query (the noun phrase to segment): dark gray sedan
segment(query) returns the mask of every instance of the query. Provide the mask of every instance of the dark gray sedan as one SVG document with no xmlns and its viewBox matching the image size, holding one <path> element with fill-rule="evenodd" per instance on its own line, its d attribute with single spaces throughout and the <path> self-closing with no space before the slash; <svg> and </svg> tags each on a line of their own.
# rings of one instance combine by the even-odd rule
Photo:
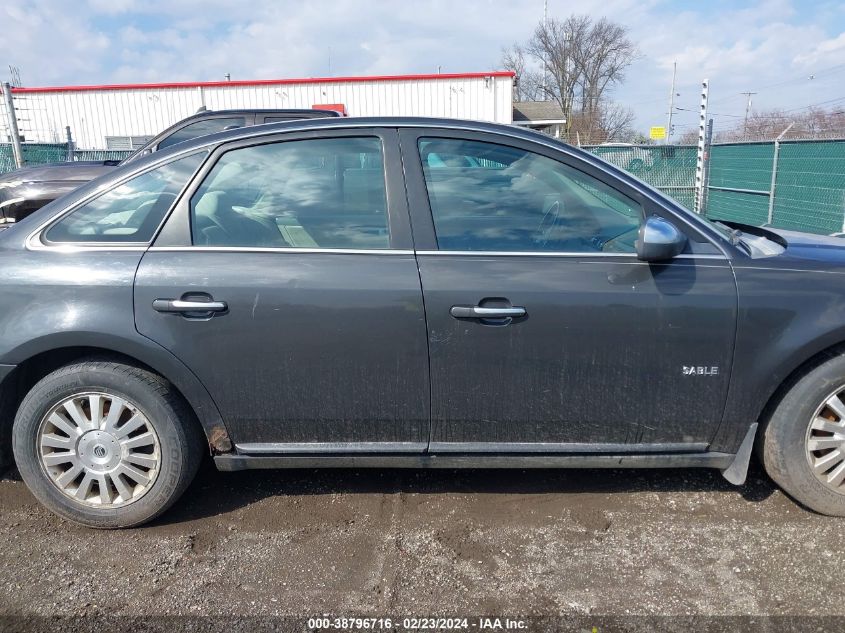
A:
<svg viewBox="0 0 845 633">
<path fill-rule="evenodd" d="M 224 470 L 285 467 L 708 467 L 720 469 L 733 483 L 742 483 L 755 442 L 770 475 L 797 500 L 818 512 L 845 515 L 845 252 L 841 240 L 711 223 L 594 156 L 534 133 L 491 124 L 425 119 L 328 119 L 245 128 L 189 141 L 119 168 L 0 233 L 0 424 L 24 480 L 42 503 L 66 518 L 94 527 L 136 526 L 164 512 L 187 488 L 205 452 Z"/>
</svg>

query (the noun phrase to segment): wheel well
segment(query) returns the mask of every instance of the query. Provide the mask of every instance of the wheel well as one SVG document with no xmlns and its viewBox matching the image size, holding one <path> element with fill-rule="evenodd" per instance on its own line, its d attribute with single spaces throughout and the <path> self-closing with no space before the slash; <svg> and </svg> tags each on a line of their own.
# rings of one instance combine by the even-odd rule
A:
<svg viewBox="0 0 845 633">
<path fill-rule="evenodd" d="M 757 437 L 761 437 L 767 423 L 772 414 L 785 396 L 796 383 L 808 373 L 812 371 L 829 360 L 845 353 L 845 342 L 840 342 L 820 351 L 806 360 L 793 370 L 781 383 L 770 396 L 759 417 L 760 429 Z"/>
<path fill-rule="evenodd" d="M 107 349 L 92 347 L 66 347 L 40 353 L 18 364 L 0 385 L 0 468 L 12 464 L 11 439 L 12 425 L 17 411 L 24 397 L 39 380 L 56 369 L 74 362 L 86 359 L 105 360 L 135 366 L 160 376 L 167 380 L 160 372 L 133 357 Z M 194 417 L 193 423 L 200 425 L 196 414 L 188 401 L 175 385 L 170 381 L 171 386 L 183 401 Z"/>
</svg>

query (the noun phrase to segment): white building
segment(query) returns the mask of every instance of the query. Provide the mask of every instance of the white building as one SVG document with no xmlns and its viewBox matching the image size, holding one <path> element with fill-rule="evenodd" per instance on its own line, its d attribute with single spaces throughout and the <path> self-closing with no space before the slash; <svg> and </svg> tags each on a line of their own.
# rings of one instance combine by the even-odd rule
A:
<svg viewBox="0 0 845 633">
<path fill-rule="evenodd" d="M 13 88 L 12 92 L 20 133 L 25 142 L 65 142 L 67 126 L 77 147 L 87 149 L 127 149 L 141 145 L 145 140 L 204 106 L 210 110 L 241 108 L 305 108 L 333 106 L 351 116 L 434 116 L 511 123 L 513 72 L 501 72 L 237 81 L 31 88 Z"/>
</svg>

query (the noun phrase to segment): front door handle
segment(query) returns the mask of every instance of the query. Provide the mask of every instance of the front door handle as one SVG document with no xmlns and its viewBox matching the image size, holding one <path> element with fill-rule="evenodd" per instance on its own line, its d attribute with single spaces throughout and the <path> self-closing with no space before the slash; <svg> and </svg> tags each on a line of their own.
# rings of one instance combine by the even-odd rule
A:
<svg viewBox="0 0 845 633">
<path fill-rule="evenodd" d="M 227 310 L 227 303 L 220 301 L 198 301 L 175 299 L 155 299 L 152 304 L 154 310 L 160 312 L 183 313 L 204 313 L 223 312 Z"/>
<path fill-rule="evenodd" d="M 513 318 L 524 317 L 527 310 L 523 307 L 511 307 L 507 308 L 472 306 L 454 306 L 450 310 L 451 317 L 460 318 L 498 319 L 507 318 Z"/>
</svg>

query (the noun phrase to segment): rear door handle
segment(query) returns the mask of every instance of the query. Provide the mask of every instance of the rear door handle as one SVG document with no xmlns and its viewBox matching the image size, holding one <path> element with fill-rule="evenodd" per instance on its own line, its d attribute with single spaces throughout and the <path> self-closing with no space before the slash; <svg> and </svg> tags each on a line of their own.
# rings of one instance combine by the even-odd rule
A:
<svg viewBox="0 0 845 633">
<path fill-rule="evenodd" d="M 227 303 L 220 301 L 196 301 L 176 299 L 155 299 L 152 304 L 154 310 L 160 312 L 183 313 L 202 313 L 223 312 L 227 310 Z"/>
<path fill-rule="evenodd" d="M 526 309 L 523 307 L 497 308 L 489 308 L 478 306 L 454 306 L 450 310 L 451 317 L 460 318 L 476 318 L 485 319 L 516 318 L 526 316 Z"/>
</svg>

